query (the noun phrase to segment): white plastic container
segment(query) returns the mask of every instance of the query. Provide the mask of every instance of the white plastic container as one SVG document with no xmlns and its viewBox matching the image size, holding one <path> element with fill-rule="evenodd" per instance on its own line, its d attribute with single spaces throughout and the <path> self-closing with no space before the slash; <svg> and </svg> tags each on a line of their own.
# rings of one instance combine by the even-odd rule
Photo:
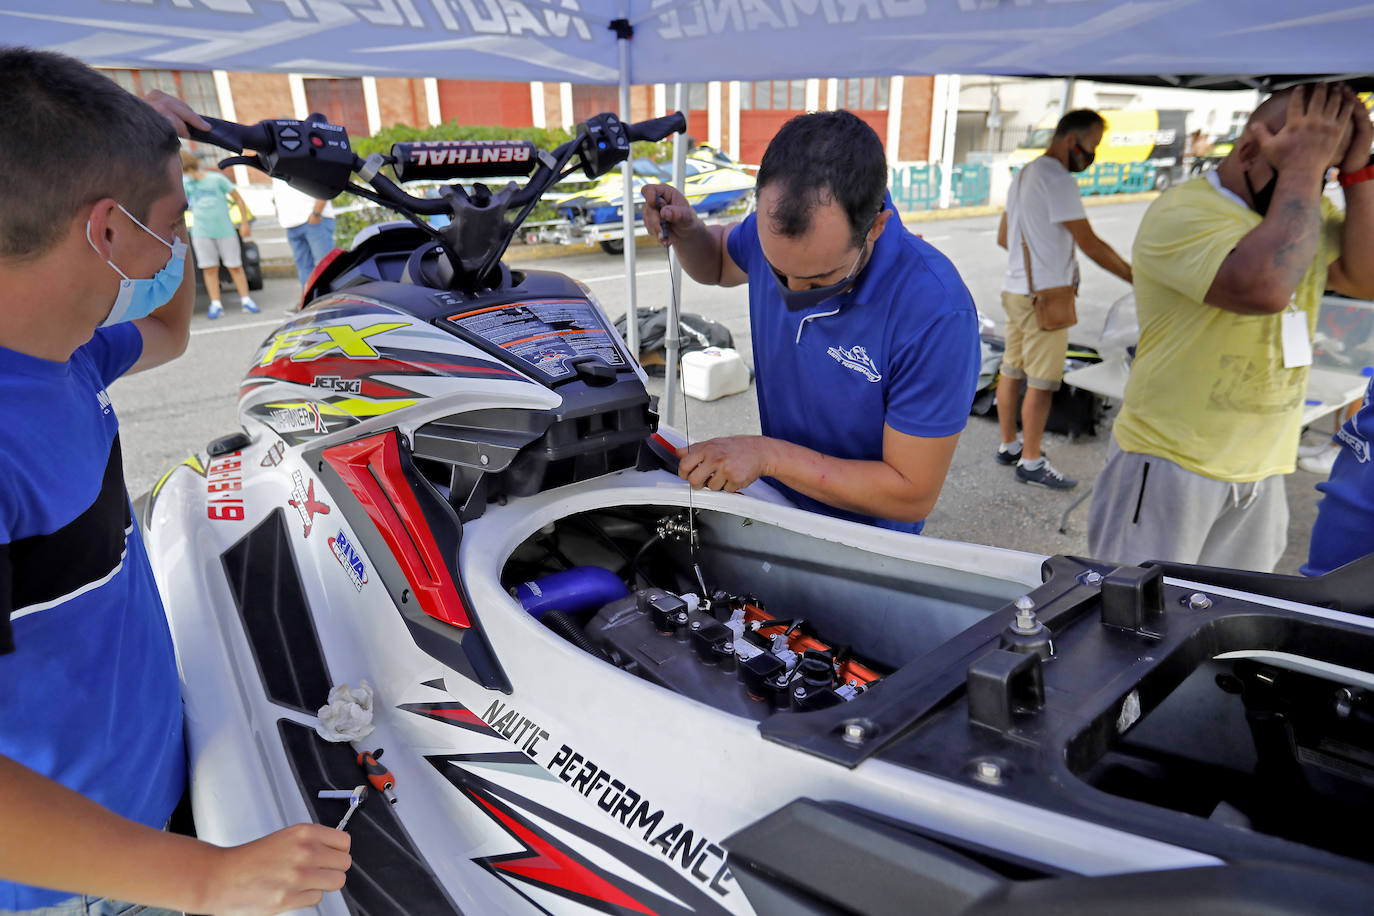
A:
<svg viewBox="0 0 1374 916">
<path fill-rule="evenodd" d="M 746 391 L 750 384 L 750 372 L 736 349 L 712 347 L 684 353 L 681 359 L 681 369 L 684 392 L 689 396 L 702 401 L 710 401 L 729 395 Z"/>
</svg>

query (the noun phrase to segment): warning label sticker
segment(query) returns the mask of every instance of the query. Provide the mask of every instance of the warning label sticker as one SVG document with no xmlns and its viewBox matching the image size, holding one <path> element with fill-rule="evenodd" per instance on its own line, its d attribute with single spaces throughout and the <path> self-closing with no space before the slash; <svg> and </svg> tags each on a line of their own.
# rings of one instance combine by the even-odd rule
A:
<svg viewBox="0 0 1374 916">
<path fill-rule="evenodd" d="M 459 327 L 524 360 L 551 377 L 558 378 L 573 373 L 568 361 L 580 356 L 595 355 L 611 366 L 624 366 L 625 360 L 612 335 L 589 302 L 575 299 L 549 299 L 527 301 L 475 310 L 450 316 L 448 320 Z"/>
</svg>

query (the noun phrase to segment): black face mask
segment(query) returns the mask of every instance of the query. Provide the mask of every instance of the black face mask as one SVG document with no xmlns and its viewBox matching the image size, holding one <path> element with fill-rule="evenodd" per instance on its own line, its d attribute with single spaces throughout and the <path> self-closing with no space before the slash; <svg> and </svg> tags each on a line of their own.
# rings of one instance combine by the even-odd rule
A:
<svg viewBox="0 0 1374 916">
<path fill-rule="evenodd" d="M 1076 141 L 1068 151 L 1068 170 L 1075 173 L 1082 172 L 1092 165 L 1095 159 L 1095 151 L 1086 150 Z"/>
<path fill-rule="evenodd" d="M 848 290 L 853 284 L 863 264 L 865 250 L 861 249 L 858 257 L 850 270 L 844 278 L 833 284 L 801 290 L 792 290 L 788 287 L 785 276 L 773 268 L 772 272 L 780 297 L 789 311 L 799 311 L 808 309 Z"/>
<path fill-rule="evenodd" d="M 1278 173 L 1274 172 L 1270 180 L 1257 190 L 1251 183 L 1248 170 L 1243 175 L 1247 190 L 1251 195 L 1253 208 L 1262 218 L 1266 215 L 1272 201 L 1273 194 L 1275 190 L 1278 177 Z"/>
<path fill-rule="evenodd" d="M 863 234 L 864 244 L 862 244 L 857 258 L 844 278 L 834 284 L 801 290 L 791 290 L 788 285 L 786 276 L 769 265 L 779 294 L 788 311 L 802 311 L 818 305 L 833 297 L 845 292 L 853 286 L 859 274 L 867 265 L 867 237 L 876 223 L 877 215 Z"/>
</svg>

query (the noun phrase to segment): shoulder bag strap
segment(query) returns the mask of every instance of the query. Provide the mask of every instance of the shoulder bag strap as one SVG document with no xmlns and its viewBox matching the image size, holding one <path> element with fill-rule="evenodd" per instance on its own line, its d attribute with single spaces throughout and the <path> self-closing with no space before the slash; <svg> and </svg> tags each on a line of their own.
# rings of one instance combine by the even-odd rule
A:
<svg viewBox="0 0 1374 916">
<path fill-rule="evenodd" d="M 1023 219 L 1020 197 L 1025 174 L 1031 163 L 1027 163 L 1021 170 L 1017 177 L 1015 192 L 1017 205 L 1016 209 L 1018 234 L 1023 255 L 1028 284 L 1028 292 L 1033 297 L 1035 293 L 1031 264 L 1031 257 L 1026 239 L 1026 234 L 1022 225 Z"/>
</svg>

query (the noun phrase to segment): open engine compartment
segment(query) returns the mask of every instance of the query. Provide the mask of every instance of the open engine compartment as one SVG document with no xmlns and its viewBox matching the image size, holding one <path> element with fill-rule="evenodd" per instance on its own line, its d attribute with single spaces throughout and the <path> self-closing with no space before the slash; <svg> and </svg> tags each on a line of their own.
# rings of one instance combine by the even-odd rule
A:
<svg viewBox="0 0 1374 916">
<path fill-rule="evenodd" d="M 609 509 L 562 518 L 524 543 L 508 561 L 501 583 L 550 628 L 595 656 L 675 692 L 739 716 L 761 720 L 779 712 L 807 712 L 847 703 L 879 684 L 884 675 L 932 649 L 1024 591 L 1026 586 L 992 576 L 952 576 L 948 570 L 874 554 L 741 517 L 702 511 L 690 526 L 681 508 L 645 506 Z M 694 536 L 698 543 L 694 554 L 687 545 Z"/>
<path fill-rule="evenodd" d="M 693 527 L 679 507 L 617 507 L 563 518 L 527 540 L 508 560 L 501 583 L 527 603 L 529 585 L 590 566 L 616 585 L 566 611 L 553 595 L 531 614 L 584 650 L 655 684 L 737 716 L 755 719 L 766 738 L 853 766 L 872 756 L 1042 807 L 1216 855 L 1224 861 L 1263 858 L 1327 867 L 1374 863 L 1362 826 L 1374 812 L 1374 679 L 1352 646 L 1367 643 L 1374 653 L 1374 631 L 1354 617 L 1336 621 L 1268 606 L 1250 596 L 1195 592 L 1165 583 L 1161 569 L 1116 568 L 1058 557 L 1046 563 L 1041 587 L 883 556 L 726 513 L 699 512 Z M 978 850 L 941 836 L 940 841 L 971 854 Z"/>
</svg>

